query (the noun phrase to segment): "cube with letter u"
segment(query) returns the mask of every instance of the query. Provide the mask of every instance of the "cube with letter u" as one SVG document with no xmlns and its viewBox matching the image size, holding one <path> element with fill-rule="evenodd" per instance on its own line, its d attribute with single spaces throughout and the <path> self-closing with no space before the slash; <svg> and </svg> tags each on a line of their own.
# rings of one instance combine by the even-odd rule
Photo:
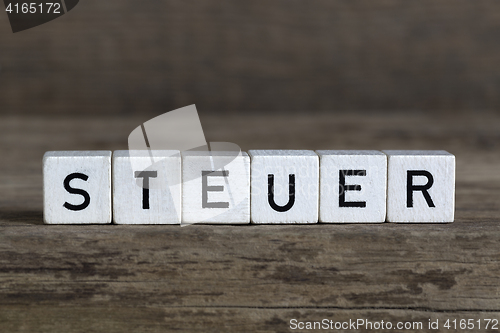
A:
<svg viewBox="0 0 500 333">
<path fill-rule="evenodd" d="M 306 150 L 250 150 L 251 162 L 251 215 L 252 223 L 318 223 L 319 178 L 319 157 L 314 151 Z"/>
</svg>

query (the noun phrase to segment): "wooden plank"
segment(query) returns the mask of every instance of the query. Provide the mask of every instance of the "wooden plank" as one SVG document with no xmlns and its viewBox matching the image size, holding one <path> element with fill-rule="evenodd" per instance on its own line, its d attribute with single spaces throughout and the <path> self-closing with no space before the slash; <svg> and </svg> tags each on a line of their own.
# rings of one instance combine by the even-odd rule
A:
<svg viewBox="0 0 500 333">
<path fill-rule="evenodd" d="M 194 331 L 290 331 L 289 319 L 318 320 L 329 318 L 339 320 L 358 319 L 404 321 L 438 319 L 499 318 L 500 282 L 499 219 L 500 176 L 498 172 L 500 139 L 500 115 L 484 112 L 455 114 L 452 118 L 423 113 L 412 117 L 390 114 L 319 114 L 276 116 L 249 115 L 241 117 L 206 115 L 201 118 L 209 141 L 237 142 L 242 148 L 337 149 L 446 149 L 457 156 L 456 221 L 451 224 L 436 225 L 348 224 L 216 226 L 212 225 L 174 226 L 131 226 L 127 225 L 83 226 L 42 225 L 41 157 L 46 150 L 79 149 L 125 149 L 128 133 L 144 120 L 132 117 L 106 118 L 0 117 L 0 140 L 4 143 L 0 168 L 0 326 L 3 331 L 52 332 L 103 331 Z"/>
<path fill-rule="evenodd" d="M 409 308 L 414 307 L 446 311 L 463 309 L 476 310 L 498 310 L 500 275 L 498 244 L 500 232 L 495 224 L 478 223 L 465 227 L 460 222 L 444 226 L 422 225 L 411 227 L 403 225 L 331 225 L 297 226 L 191 226 L 184 228 L 176 226 L 82 226 L 5 227 L 0 237 L 1 261 L 0 275 L 2 304 L 14 304 L 75 303 L 88 306 L 125 301 L 132 306 L 237 306 L 256 307 L 265 306 L 288 307 L 331 306 L 345 308 L 370 307 Z"/>
<path fill-rule="evenodd" d="M 369 309 L 365 310 L 319 309 L 240 308 L 220 307 L 207 308 L 197 307 L 174 308 L 153 306 L 134 308 L 125 306 L 111 307 L 67 307 L 57 306 L 28 308 L 17 306 L 3 307 L 0 313 L 0 322 L 5 331 L 20 332 L 106 332 L 115 333 L 130 332 L 191 332 L 195 331 L 210 332 L 292 332 L 290 321 L 294 319 L 298 321 L 321 321 L 325 319 L 341 323 L 362 319 L 373 323 L 382 320 L 395 325 L 399 322 L 406 324 L 422 323 L 424 329 L 392 330 L 373 329 L 374 332 L 421 332 L 428 331 L 429 320 L 439 323 L 439 329 L 431 332 L 459 332 L 464 330 L 444 329 L 445 321 L 456 319 L 458 328 L 460 319 L 472 319 L 477 331 L 495 332 L 495 330 L 486 330 L 485 325 L 490 318 L 499 318 L 500 312 L 480 312 L 472 311 L 448 313 L 444 312 L 431 312 L 420 310 L 399 310 L 387 309 L 381 310 Z M 343 331 L 364 332 L 365 325 L 358 328 Z M 481 321 L 482 329 L 477 329 L 477 319 Z M 320 330 L 296 330 L 300 332 L 316 332 Z M 338 331 L 334 329 L 326 331 Z"/>
</svg>

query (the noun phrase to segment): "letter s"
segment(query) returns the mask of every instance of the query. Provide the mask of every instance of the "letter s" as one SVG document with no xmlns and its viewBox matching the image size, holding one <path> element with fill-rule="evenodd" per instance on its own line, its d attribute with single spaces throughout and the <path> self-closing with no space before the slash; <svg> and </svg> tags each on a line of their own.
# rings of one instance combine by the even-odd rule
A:
<svg viewBox="0 0 500 333">
<path fill-rule="evenodd" d="M 88 193 L 84 190 L 80 189 L 76 189 L 70 186 L 70 181 L 76 178 L 86 181 L 88 180 L 88 176 L 84 174 L 80 173 L 72 173 L 65 178 L 63 184 L 64 182 L 64 187 L 69 193 L 82 195 L 84 198 L 84 202 L 79 205 L 73 205 L 67 202 L 65 202 L 63 206 L 69 210 L 75 211 L 79 211 L 84 209 L 88 207 L 90 203 L 90 197 Z"/>
</svg>

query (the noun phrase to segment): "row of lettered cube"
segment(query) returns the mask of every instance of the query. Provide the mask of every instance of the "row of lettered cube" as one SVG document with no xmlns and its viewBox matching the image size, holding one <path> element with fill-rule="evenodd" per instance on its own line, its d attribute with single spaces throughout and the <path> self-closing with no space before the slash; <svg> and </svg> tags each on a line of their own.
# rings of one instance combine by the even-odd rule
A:
<svg viewBox="0 0 500 333">
<path fill-rule="evenodd" d="M 48 224 L 101 224 L 114 222 L 118 224 L 186 224 L 194 223 L 237 224 L 331 223 L 430 222 L 453 222 L 455 195 L 455 156 L 445 151 L 347 150 L 251 150 L 247 153 L 192 151 L 121 151 L 55 151 L 45 153 L 43 161 L 44 196 L 44 221 Z"/>
</svg>

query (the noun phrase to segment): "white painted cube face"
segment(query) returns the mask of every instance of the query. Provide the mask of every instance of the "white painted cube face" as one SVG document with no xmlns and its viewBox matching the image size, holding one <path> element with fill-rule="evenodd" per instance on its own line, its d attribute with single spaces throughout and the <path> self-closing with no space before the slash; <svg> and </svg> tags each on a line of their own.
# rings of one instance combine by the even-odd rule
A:
<svg viewBox="0 0 500 333">
<path fill-rule="evenodd" d="M 48 152 L 44 155 L 43 162 L 44 222 L 48 224 L 100 224 L 111 223 L 111 151 L 58 151 L 56 152 Z"/>
<path fill-rule="evenodd" d="M 453 222 L 454 218 L 455 194 L 455 156 L 445 151 L 399 151 L 390 150 L 384 151 L 388 156 L 388 185 L 387 222 L 412 222 L 416 223 L 433 222 Z"/>
<path fill-rule="evenodd" d="M 312 151 L 302 150 L 250 150 L 249 153 L 252 159 L 251 170 L 251 219 L 253 223 L 318 223 L 319 176 L 319 159 L 317 154 Z"/>
<path fill-rule="evenodd" d="M 183 168 L 183 224 L 198 223 L 217 223 L 244 224 L 250 222 L 250 159 L 247 153 L 225 152 L 221 151 L 213 152 L 191 152 L 182 152 Z M 223 166 L 218 168 L 213 166 Z"/>
<path fill-rule="evenodd" d="M 181 224 L 181 161 L 180 152 L 175 150 L 161 150 L 139 151 L 133 150 L 131 151 L 115 151 L 113 155 L 113 218 L 115 223 L 120 224 Z"/>
<path fill-rule="evenodd" d="M 357 150 L 346 151 L 342 150 L 320 150 L 316 152 L 320 157 L 320 196 L 319 221 L 327 223 L 377 223 L 384 222 L 386 217 L 386 195 L 387 161 L 386 155 L 379 151 L 367 150 L 369 151 Z"/>
</svg>

